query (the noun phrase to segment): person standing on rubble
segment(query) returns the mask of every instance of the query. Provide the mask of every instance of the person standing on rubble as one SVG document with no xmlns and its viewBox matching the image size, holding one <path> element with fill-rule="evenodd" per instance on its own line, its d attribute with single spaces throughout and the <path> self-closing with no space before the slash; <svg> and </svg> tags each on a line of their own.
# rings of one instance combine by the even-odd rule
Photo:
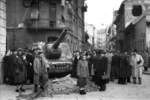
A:
<svg viewBox="0 0 150 100">
<path fill-rule="evenodd" d="M 82 55 L 81 57 L 81 61 L 80 59 L 77 65 L 77 74 L 78 78 L 77 82 L 77 86 L 79 86 L 80 90 L 80 94 L 83 95 L 87 94 L 86 93 L 84 90 L 85 85 L 87 85 L 87 79 L 89 76 L 88 63 L 86 60 L 86 55 Z"/>
</svg>

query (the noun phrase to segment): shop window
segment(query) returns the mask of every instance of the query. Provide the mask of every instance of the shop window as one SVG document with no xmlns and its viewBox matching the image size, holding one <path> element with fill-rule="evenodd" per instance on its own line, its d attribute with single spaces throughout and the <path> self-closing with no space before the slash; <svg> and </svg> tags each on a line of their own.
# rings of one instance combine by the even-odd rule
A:
<svg viewBox="0 0 150 100">
<path fill-rule="evenodd" d="M 135 16 L 140 16 L 142 13 L 142 6 L 140 5 L 133 5 L 132 11 L 132 15 Z"/>
</svg>

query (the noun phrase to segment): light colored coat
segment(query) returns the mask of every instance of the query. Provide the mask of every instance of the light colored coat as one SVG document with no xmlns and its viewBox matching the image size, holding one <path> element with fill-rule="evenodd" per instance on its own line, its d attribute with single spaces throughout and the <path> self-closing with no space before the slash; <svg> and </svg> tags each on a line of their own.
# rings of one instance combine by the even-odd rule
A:
<svg viewBox="0 0 150 100">
<path fill-rule="evenodd" d="M 107 74 L 110 79 L 111 67 L 112 57 L 113 55 L 109 53 L 106 53 L 105 56 L 108 60 L 108 67 Z"/>
<path fill-rule="evenodd" d="M 141 55 L 137 54 L 137 55 L 134 56 L 134 55 L 130 58 L 130 62 L 132 66 L 132 77 L 142 77 L 142 71 L 143 67 L 142 69 L 144 62 L 144 61 Z M 139 61 L 141 60 L 141 63 L 139 64 L 136 63 Z"/>
<path fill-rule="evenodd" d="M 41 74 L 42 70 L 42 65 L 39 57 L 36 57 L 34 60 L 33 68 L 34 70 L 34 84 L 40 84 L 40 77 L 42 73 Z"/>
</svg>

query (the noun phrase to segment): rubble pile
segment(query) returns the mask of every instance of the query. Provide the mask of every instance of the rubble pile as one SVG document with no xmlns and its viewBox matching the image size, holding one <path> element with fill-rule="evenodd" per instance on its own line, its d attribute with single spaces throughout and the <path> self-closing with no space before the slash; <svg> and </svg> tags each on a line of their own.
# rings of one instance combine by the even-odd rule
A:
<svg viewBox="0 0 150 100">
<path fill-rule="evenodd" d="M 77 86 L 77 79 L 69 77 L 71 76 L 69 74 L 68 76 L 58 79 L 52 80 L 48 80 L 50 81 L 46 84 L 44 92 L 43 90 L 39 96 L 45 97 L 46 96 L 51 96 L 52 98 L 52 95 L 63 94 L 77 93 L 79 92 L 79 88 Z M 99 88 L 92 82 L 88 80 L 87 85 L 85 88 L 86 93 L 87 92 L 98 91 Z"/>
</svg>

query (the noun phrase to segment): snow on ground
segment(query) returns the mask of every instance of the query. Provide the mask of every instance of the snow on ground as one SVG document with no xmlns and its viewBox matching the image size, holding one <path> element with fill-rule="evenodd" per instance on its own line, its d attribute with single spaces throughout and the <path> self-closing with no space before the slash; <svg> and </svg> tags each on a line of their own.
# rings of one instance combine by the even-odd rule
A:
<svg viewBox="0 0 150 100">
<path fill-rule="evenodd" d="M 117 84 L 117 79 L 115 82 L 111 82 L 107 84 L 107 88 L 105 92 L 99 92 L 99 91 L 87 93 L 86 95 L 73 94 L 67 95 L 54 95 L 53 98 L 49 97 L 41 97 L 35 100 L 69 100 L 67 99 L 72 100 L 150 100 L 150 75 L 143 75 L 143 80 L 142 85 L 137 85 L 139 84 L 134 85 L 133 83 L 129 83 L 126 85 L 121 85 Z M 16 96 L 17 96 L 20 94 L 15 92 L 15 88 L 14 86 L 4 85 L 0 85 L 0 100 L 16 100 Z M 33 89 L 33 85 L 29 85 L 31 86 L 25 86 L 26 92 L 22 94 L 28 94 L 32 93 Z"/>
</svg>

